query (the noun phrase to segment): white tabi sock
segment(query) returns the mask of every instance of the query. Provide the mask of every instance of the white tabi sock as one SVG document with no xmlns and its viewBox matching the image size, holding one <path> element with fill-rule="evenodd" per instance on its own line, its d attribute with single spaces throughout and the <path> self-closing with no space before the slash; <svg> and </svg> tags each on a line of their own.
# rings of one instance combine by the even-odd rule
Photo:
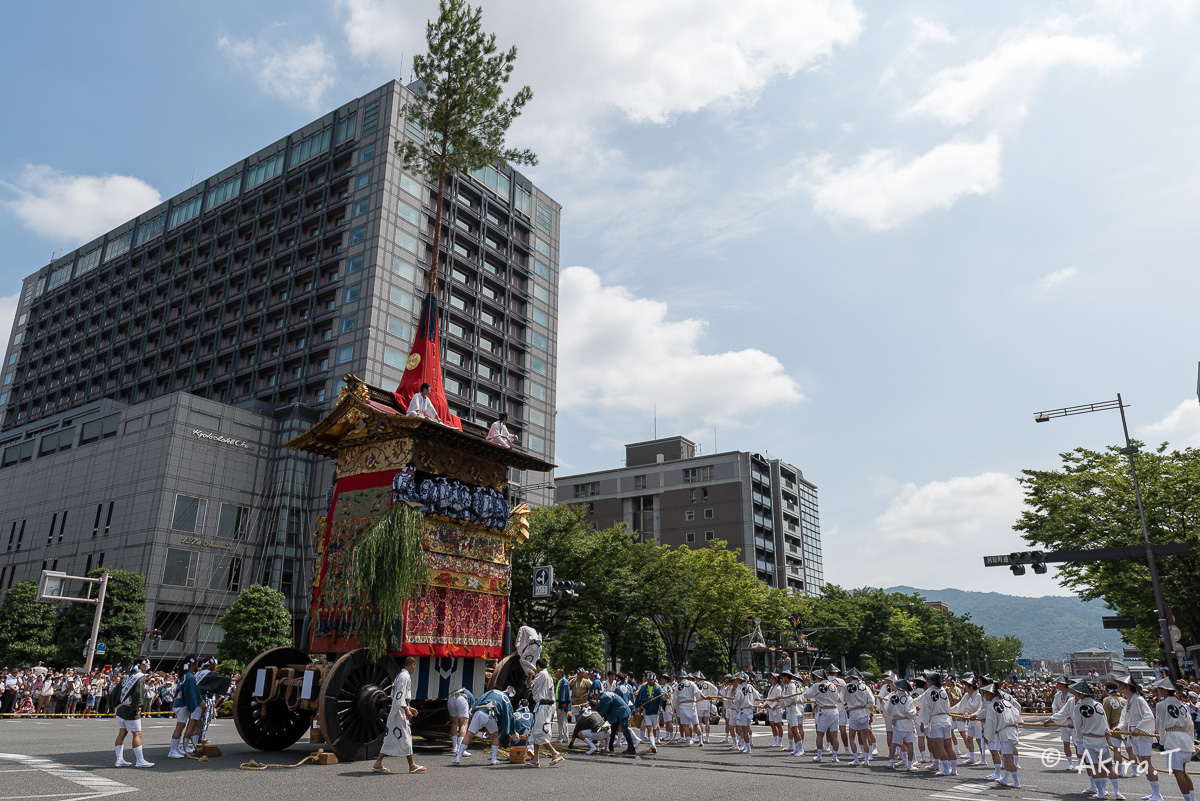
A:
<svg viewBox="0 0 1200 801">
<path fill-rule="evenodd" d="M 143 751 L 143 746 L 138 746 L 133 748 L 133 752 L 135 757 L 135 762 L 145 762 L 142 751 Z"/>
<path fill-rule="evenodd" d="M 656 739 L 653 733 L 648 733 L 646 736 L 649 741 L 651 748 L 656 748 Z"/>
<path fill-rule="evenodd" d="M 452 735 L 451 739 L 452 749 L 455 753 L 457 753 L 461 738 L 456 735 Z"/>
<path fill-rule="evenodd" d="M 1112 789 L 1113 795 L 1119 795 L 1118 779 L 1113 778 L 1109 780 Z"/>
<path fill-rule="evenodd" d="M 1018 781 L 1016 772 L 1010 772 L 1006 771 L 1004 775 L 1007 784 L 1014 787 L 1020 786 Z"/>
<path fill-rule="evenodd" d="M 1161 799 L 1161 794 L 1159 781 L 1150 781 L 1149 783 L 1151 790 L 1151 799 Z"/>
<path fill-rule="evenodd" d="M 114 747 L 116 761 L 123 761 L 124 759 L 123 755 L 124 751 L 124 744 Z"/>
<path fill-rule="evenodd" d="M 171 739 L 171 751 L 175 753 L 179 753 L 180 739 Z"/>
<path fill-rule="evenodd" d="M 491 745 L 491 757 L 493 760 L 498 759 L 498 745 Z"/>
</svg>

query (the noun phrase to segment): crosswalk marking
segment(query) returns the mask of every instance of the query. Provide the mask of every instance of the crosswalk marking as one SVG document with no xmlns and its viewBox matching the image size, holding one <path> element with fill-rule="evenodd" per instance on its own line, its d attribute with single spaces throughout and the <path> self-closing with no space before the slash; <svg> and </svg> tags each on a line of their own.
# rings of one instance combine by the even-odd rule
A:
<svg viewBox="0 0 1200 801">
<path fill-rule="evenodd" d="M 27 767 L 70 782 L 87 791 L 82 794 L 76 795 L 72 793 L 47 794 L 38 796 L 16 796 L 0 797 L 0 801 L 15 801 L 19 799 L 40 798 L 60 798 L 64 801 L 82 801 L 137 791 L 136 788 L 106 777 L 67 766 L 49 759 L 17 754 L 0 753 L 0 759 L 16 762 Z"/>
</svg>

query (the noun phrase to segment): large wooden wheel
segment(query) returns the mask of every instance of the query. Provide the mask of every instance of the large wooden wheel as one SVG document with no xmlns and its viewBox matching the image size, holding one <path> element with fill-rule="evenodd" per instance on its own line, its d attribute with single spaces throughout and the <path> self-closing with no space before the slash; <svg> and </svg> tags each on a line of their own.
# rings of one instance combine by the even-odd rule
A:
<svg viewBox="0 0 1200 801">
<path fill-rule="evenodd" d="M 323 736 L 335 754 L 341 759 L 354 761 L 372 759 L 378 755 L 384 739 L 393 683 L 399 669 L 394 659 L 386 655 L 376 662 L 371 660 L 364 649 L 357 649 L 342 656 L 331 668 L 321 689 L 318 712 L 318 719 Z"/>
<path fill-rule="evenodd" d="M 302 710 L 294 711 L 288 708 L 283 692 L 271 701 L 262 704 L 254 696 L 254 684 L 258 669 L 270 667 L 283 668 L 292 665 L 307 665 L 310 660 L 305 652 L 292 648 L 278 648 L 262 652 L 244 670 L 233 696 L 233 717 L 238 732 L 244 742 L 257 749 L 267 751 L 281 750 L 290 747 L 306 733 L 310 727 L 312 714 Z"/>
</svg>

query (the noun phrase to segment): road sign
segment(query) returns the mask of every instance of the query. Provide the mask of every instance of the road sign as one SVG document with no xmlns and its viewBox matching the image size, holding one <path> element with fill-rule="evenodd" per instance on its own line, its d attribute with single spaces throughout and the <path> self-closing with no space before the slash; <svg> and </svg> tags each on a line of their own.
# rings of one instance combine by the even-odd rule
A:
<svg viewBox="0 0 1200 801">
<path fill-rule="evenodd" d="M 1102 619 L 1102 626 L 1106 629 L 1124 629 L 1135 628 L 1136 622 L 1133 617 L 1123 616 L 1104 616 Z"/>
<path fill-rule="evenodd" d="M 1032 667 L 1032 658 L 1018 658 L 1017 662 L 1021 667 L 1028 668 Z"/>
<path fill-rule="evenodd" d="M 984 560 L 985 566 L 1006 566 L 1010 564 L 1010 560 L 1009 555 L 1005 554 L 1004 555 L 984 556 Z"/>
<path fill-rule="evenodd" d="M 1193 659 L 1182 659 L 1181 662 L 1181 666 L 1185 669 L 1194 669 L 1195 663 Z"/>
<path fill-rule="evenodd" d="M 554 579 L 554 572 L 552 566 L 538 566 L 533 569 L 533 585 L 532 598 L 548 598 L 550 597 Z"/>
<path fill-rule="evenodd" d="M 98 643 L 96 647 L 96 654 L 101 655 L 106 653 L 106 643 Z"/>
</svg>

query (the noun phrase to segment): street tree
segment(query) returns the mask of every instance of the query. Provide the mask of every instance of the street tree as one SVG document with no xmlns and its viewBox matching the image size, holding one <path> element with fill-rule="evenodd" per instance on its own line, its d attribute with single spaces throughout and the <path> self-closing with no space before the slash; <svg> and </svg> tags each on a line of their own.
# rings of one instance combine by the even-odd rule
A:
<svg viewBox="0 0 1200 801">
<path fill-rule="evenodd" d="M 511 575 L 511 619 L 516 623 L 527 622 L 540 632 L 549 634 L 560 629 L 574 611 L 583 606 L 578 599 L 560 597 L 540 600 L 532 598 L 533 568 L 544 565 L 553 566 L 557 580 L 585 581 L 583 575 L 594 572 L 587 568 L 589 532 L 581 509 L 565 505 L 533 508 L 529 521 L 530 537 L 513 549 Z"/>
<path fill-rule="evenodd" d="M 618 643 L 618 657 L 623 670 L 640 680 L 646 671 L 660 672 L 668 667 L 665 648 L 657 628 L 652 621 L 644 617 L 640 617 L 632 621 L 621 634 Z"/>
<path fill-rule="evenodd" d="M 517 52 L 515 47 L 500 53 L 494 35 L 482 31 L 482 8 L 473 8 L 463 0 L 440 0 L 439 17 L 427 23 L 426 36 L 428 52 L 413 59 L 418 99 L 404 107 L 406 137 L 394 144 L 407 169 L 430 178 L 435 185 L 433 242 L 426 284 L 429 292 L 437 292 L 446 181 L 451 174 L 478 170 L 500 162 L 536 165 L 537 159 L 532 151 L 509 148 L 504 140 L 509 127 L 532 97 L 531 88 L 524 86 L 507 99 L 502 95 L 513 71 Z"/>
<path fill-rule="evenodd" d="M 0 607 L 0 665 L 17 667 L 51 661 L 55 655 L 54 636 L 58 616 L 54 604 L 37 602 L 38 580 L 26 579 L 14 583 L 8 590 Z"/>
<path fill-rule="evenodd" d="M 560 668 L 570 676 L 579 666 L 591 669 L 600 667 L 604 660 L 603 634 L 595 623 L 585 612 L 571 616 L 566 622 L 564 627 L 556 632 L 556 638 L 547 641 L 548 662 L 555 668 Z"/>
<path fill-rule="evenodd" d="M 219 660 L 233 660 L 246 665 L 261 652 L 274 648 L 291 646 L 293 642 L 292 629 L 292 619 L 286 605 L 286 598 L 282 593 L 264 585 L 250 585 L 241 591 L 236 599 L 220 620 L 225 635 L 217 648 Z"/>
<path fill-rule="evenodd" d="M 105 662 L 118 665 L 131 665 L 140 654 L 146 623 L 145 605 L 147 600 L 144 577 L 138 573 L 97 567 L 88 573 L 88 577 L 98 578 L 107 572 L 109 577 L 99 631 L 99 641 L 106 644 Z M 56 639 L 56 662 L 62 666 L 83 665 L 85 645 L 90 636 L 95 610 L 95 605 L 75 602 L 67 605 Z M 77 594 L 82 597 L 87 593 L 86 584 Z M 95 597 L 97 588 L 93 586 L 90 593 Z"/>
<path fill-rule="evenodd" d="M 1025 509 L 1014 527 L 1030 545 L 1048 551 L 1137 546 L 1144 544 L 1128 460 L 1115 445 L 1101 451 L 1080 448 L 1061 454 L 1062 466 L 1055 470 L 1024 470 L 1020 481 L 1025 491 Z M 1136 458 L 1148 531 L 1153 544 L 1188 543 L 1194 547 L 1191 553 L 1157 558 L 1165 604 L 1173 609 L 1175 622 L 1190 643 L 1200 642 L 1200 494 L 1200 449 L 1168 450 L 1165 443 L 1154 451 L 1142 451 Z M 1141 558 L 1060 564 L 1058 571 L 1059 581 L 1087 600 L 1101 599 L 1119 615 L 1133 617 L 1138 626 L 1122 633 L 1125 639 L 1149 654 L 1162 652 L 1148 565 Z"/>
</svg>

